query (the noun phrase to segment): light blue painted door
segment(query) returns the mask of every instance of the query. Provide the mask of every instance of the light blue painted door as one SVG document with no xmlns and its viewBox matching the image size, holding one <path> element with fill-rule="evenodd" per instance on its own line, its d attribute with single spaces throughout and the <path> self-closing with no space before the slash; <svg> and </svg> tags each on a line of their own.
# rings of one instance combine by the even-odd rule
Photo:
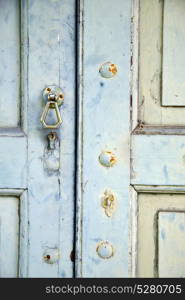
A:
<svg viewBox="0 0 185 300">
<path fill-rule="evenodd" d="M 73 277 L 73 263 L 71 259 L 74 241 L 74 186 L 75 108 L 75 0 L 57 0 L 0 0 L 0 26 L 1 30 L 0 57 L 0 86 L 1 90 L 0 103 L 0 251 L 0 277 Z M 62 115 L 63 122 L 60 129 L 56 129 L 57 139 L 49 142 L 47 135 L 53 130 L 44 128 L 40 122 L 40 118 L 46 104 L 42 96 L 42 91 L 49 85 L 55 85 L 62 88 L 64 96 L 64 104 L 60 111 Z M 48 122 L 55 122 L 54 117 L 49 115 Z M 51 138 L 56 135 L 50 135 Z"/>
<path fill-rule="evenodd" d="M 1 30 L 0 59 L 0 85 L 1 89 L 0 102 L 0 258 L 0 277 L 7 277 L 92 277 L 128 277 L 130 265 L 129 260 L 129 180 L 130 168 L 129 164 L 130 92 L 131 10 L 132 0 L 17 0 L 0 0 L 0 26 Z M 39 120 L 48 100 L 49 110 L 45 123 L 52 125 L 56 123 L 57 101 L 50 86 L 56 86 L 62 89 L 62 105 L 59 109 L 63 122 L 58 129 L 44 127 Z M 43 89 L 48 99 L 43 99 Z M 74 245 L 76 254 L 74 260 Z"/>
<path fill-rule="evenodd" d="M 129 141 L 130 119 L 130 80 L 131 30 L 132 0 L 85 0 L 80 2 L 79 29 L 79 42 L 78 89 L 79 103 L 78 160 L 77 209 L 76 276 L 83 277 L 128 277 L 130 273 L 129 254 L 130 247 L 129 242 L 129 206 L 130 150 Z"/>
</svg>

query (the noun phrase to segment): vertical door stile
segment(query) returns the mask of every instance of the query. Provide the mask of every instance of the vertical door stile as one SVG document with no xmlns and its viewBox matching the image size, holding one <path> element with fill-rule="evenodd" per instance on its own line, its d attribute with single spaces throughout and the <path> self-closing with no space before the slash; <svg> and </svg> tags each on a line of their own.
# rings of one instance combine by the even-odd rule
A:
<svg viewBox="0 0 185 300">
<path fill-rule="evenodd" d="M 80 140 L 78 144 L 78 181 L 77 206 L 78 210 L 77 223 L 77 247 L 76 275 L 80 277 L 128 277 L 129 253 L 129 224 L 129 150 L 130 112 L 130 54 L 131 32 L 130 28 L 131 10 L 131 1 L 92 0 L 80 1 L 80 27 L 79 34 L 81 34 L 79 42 L 80 68 L 78 76 L 80 88 L 79 97 L 80 114 L 79 118 L 80 128 L 78 137 Z M 111 204 L 111 208 L 106 206 Z"/>
<path fill-rule="evenodd" d="M 77 149 L 76 154 L 77 152 L 76 163 L 76 205 L 75 203 L 76 208 L 75 210 L 76 214 L 75 219 L 76 219 L 75 226 L 76 226 L 75 231 L 75 277 L 82 277 L 82 233 L 81 235 L 83 214 L 82 207 L 82 193 L 83 171 L 82 167 L 83 157 L 83 63 L 84 45 L 83 41 L 84 33 L 84 26 L 83 22 L 84 22 L 83 18 L 84 0 L 78 0 L 77 3 L 77 45 L 77 79 L 76 77 L 77 83 L 77 111 L 76 109 L 77 115 Z"/>
<path fill-rule="evenodd" d="M 29 277 L 73 277 L 73 263 L 71 260 L 71 253 L 73 249 L 74 203 L 74 151 L 75 89 L 75 11 L 75 0 L 70 1 L 66 0 L 62 1 L 34 1 L 28 1 L 29 25 L 29 75 L 28 82 L 29 98 L 28 109 L 29 113 L 28 124 L 28 155 L 29 169 L 28 186 L 29 208 Z M 40 122 L 40 117 L 45 105 L 42 96 L 42 91 L 49 85 L 53 85 L 60 86 L 64 92 L 64 103 L 60 111 L 62 116 L 63 122 L 61 128 L 56 130 L 59 140 L 56 141 L 55 148 L 52 152 L 48 148 L 47 136 L 51 130 L 43 128 Z"/>
<path fill-rule="evenodd" d="M 24 124 L 27 120 L 26 109 L 26 97 L 22 96 L 23 88 L 22 79 L 26 75 L 21 66 L 25 64 L 25 58 L 22 54 L 23 48 L 21 44 L 21 40 L 23 36 L 21 30 L 21 23 L 24 18 L 24 11 L 20 7 L 21 0 L 12 1 L 8 0 L 6 1 L 0 0 L 0 20 L 1 34 L 0 57 L 0 85 L 1 89 L 0 106 L 0 191 L 0 251 L 1 255 L 0 262 L 0 277 L 27 277 L 27 271 L 27 221 L 26 216 L 27 208 L 27 199 L 26 195 L 27 183 L 27 133 Z"/>
</svg>

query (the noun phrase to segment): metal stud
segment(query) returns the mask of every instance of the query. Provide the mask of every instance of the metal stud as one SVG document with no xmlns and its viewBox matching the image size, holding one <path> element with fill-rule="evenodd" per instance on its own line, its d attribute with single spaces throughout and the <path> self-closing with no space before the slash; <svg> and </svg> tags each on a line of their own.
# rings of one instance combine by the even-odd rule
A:
<svg viewBox="0 0 185 300">
<path fill-rule="evenodd" d="M 114 64 L 110 62 L 106 62 L 102 64 L 99 70 L 100 74 L 103 78 L 108 78 L 106 79 L 114 77 L 117 73 L 117 66 Z"/>
<path fill-rule="evenodd" d="M 114 250 L 112 245 L 107 241 L 101 241 L 98 245 L 96 250 L 99 257 L 103 259 L 107 259 L 111 258 L 114 254 Z"/>
<path fill-rule="evenodd" d="M 99 156 L 99 161 L 103 166 L 107 167 L 111 167 L 116 163 L 116 159 L 114 154 L 110 151 L 103 151 Z"/>
</svg>

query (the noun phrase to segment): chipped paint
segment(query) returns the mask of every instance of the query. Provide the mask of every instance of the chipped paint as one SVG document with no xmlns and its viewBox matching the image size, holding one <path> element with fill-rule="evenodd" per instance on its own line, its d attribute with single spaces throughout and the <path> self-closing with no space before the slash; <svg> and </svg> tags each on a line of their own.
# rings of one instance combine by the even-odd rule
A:
<svg viewBox="0 0 185 300">
<path fill-rule="evenodd" d="M 47 135 L 48 143 L 49 144 L 45 147 L 44 152 L 43 158 L 44 168 L 45 171 L 49 176 L 54 175 L 54 174 L 59 175 L 60 163 L 60 145 L 59 140 L 56 133 L 54 132 L 52 132 Z"/>
<path fill-rule="evenodd" d="M 115 212 L 117 204 L 117 200 L 115 195 L 114 194 L 111 190 L 105 190 L 104 194 L 103 195 L 101 200 L 101 204 L 104 209 L 105 213 L 108 217 L 111 217 L 114 212 Z"/>
</svg>

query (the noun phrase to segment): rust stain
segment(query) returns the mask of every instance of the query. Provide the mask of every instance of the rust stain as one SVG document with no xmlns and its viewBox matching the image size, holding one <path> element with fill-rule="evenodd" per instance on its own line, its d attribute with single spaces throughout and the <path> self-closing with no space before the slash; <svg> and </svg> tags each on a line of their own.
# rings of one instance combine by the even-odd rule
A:
<svg viewBox="0 0 185 300">
<path fill-rule="evenodd" d="M 138 128 L 141 129 L 145 128 L 144 127 L 144 121 L 143 123 L 140 119 L 138 123 Z"/>
<path fill-rule="evenodd" d="M 114 166 L 114 165 L 116 162 L 116 158 L 114 154 L 115 153 L 113 153 L 110 151 L 103 151 L 99 156 L 99 160 L 100 164 L 106 167 L 110 167 Z"/>
<path fill-rule="evenodd" d="M 117 66 L 114 64 L 110 62 L 106 62 L 104 63 L 100 66 L 99 71 L 102 77 L 107 78 L 111 78 L 115 76 L 118 70 L 117 71 Z"/>
<path fill-rule="evenodd" d="M 115 75 L 117 72 L 117 68 L 115 64 L 111 64 L 110 68 L 109 66 L 109 71 Z"/>
<path fill-rule="evenodd" d="M 105 212 L 105 214 L 109 217 L 111 217 L 114 212 L 116 208 L 117 201 L 116 197 L 112 191 L 106 190 L 105 189 L 104 195 L 102 197 L 102 207 L 104 208 Z"/>
</svg>

